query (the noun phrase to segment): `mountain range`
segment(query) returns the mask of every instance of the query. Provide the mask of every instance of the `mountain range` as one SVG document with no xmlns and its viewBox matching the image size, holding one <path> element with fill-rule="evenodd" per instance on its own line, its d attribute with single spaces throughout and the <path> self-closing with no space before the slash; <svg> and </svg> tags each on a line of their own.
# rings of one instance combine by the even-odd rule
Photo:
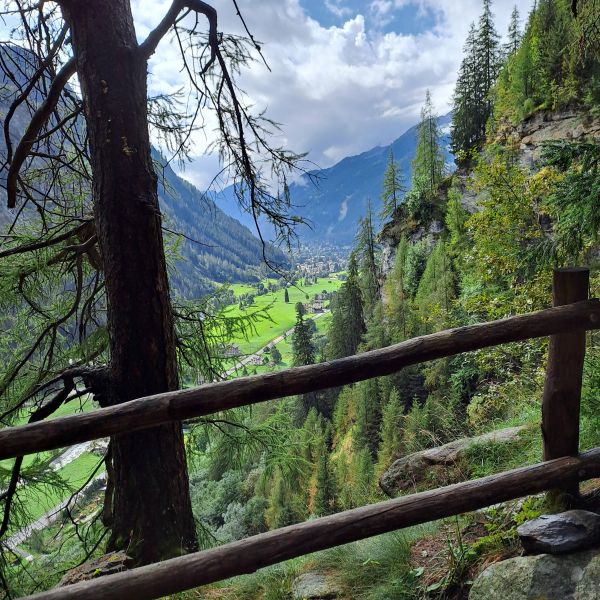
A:
<svg viewBox="0 0 600 600">
<path fill-rule="evenodd" d="M 291 184 L 289 190 L 294 213 L 305 220 L 309 226 L 300 226 L 297 232 L 302 243 L 328 242 L 338 245 L 348 245 L 352 243 L 356 234 L 359 219 L 366 214 L 369 199 L 377 216 L 381 207 L 381 191 L 384 173 L 392 150 L 408 186 L 410 181 L 412 161 L 416 151 L 418 126 L 413 126 L 387 146 L 377 146 L 360 154 L 345 158 L 329 168 L 314 170 L 300 177 L 299 181 Z M 251 230 L 256 229 L 251 217 L 239 208 L 232 185 L 220 192 L 211 195 L 218 206 L 226 213 L 237 219 Z M 454 163 L 449 146 L 449 137 L 451 113 L 437 118 L 442 134 L 442 144 L 449 171 Z M 268 223 L 262 223 L 261 228 L 268 232 Z"/>
</svg>

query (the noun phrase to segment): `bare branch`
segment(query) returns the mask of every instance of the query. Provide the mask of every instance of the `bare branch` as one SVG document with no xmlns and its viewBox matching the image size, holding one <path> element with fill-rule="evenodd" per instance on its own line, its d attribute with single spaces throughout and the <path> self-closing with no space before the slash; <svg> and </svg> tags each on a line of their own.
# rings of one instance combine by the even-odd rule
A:
<svg viewBox="0 0 600 600">
<path fill-rule="evenodd" d="M 155 52 L 156 48 L 161 40 L 175 23 L 180 12 L 186 8 L 197 13 L 205 15 L 209 22 L 209 44 L 211 48 L 211 58 L 205 67 L 206 70 L 214 61 L 216 50 L 218 44 L 217 27 L 217 12 L 213 7 L 201 0 L 174 0 L 174 1 L 165 16 L 155 29 L 150 33 L 145 41 L 140 45 L 139 49 L 143 57 L 147 59 Z"/>
<path fill-rule="evenodd" d="M 71 58 L 62 68 L 53 81 L 46 99 L 34 114 L 30 123 L 27 129 L 15 151 L 14 155 L 7 174 L 7 186 L 8 208 L 12 208 L 16 207 L 17 183 L 20 169 L 29 154 L 34 143 L 37 138 L 42 127 L 46 123 L 56 106 L 60 97 L 60 94 L 70 78 L 76 72 L 76 63 L 75 58 Z"/>
</svg>

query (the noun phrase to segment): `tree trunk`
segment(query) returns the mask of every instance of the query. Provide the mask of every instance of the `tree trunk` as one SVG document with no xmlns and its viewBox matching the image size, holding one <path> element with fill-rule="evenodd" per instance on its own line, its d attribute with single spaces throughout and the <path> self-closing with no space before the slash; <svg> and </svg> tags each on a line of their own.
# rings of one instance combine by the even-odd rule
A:
<svg viewBox="0 0 600 600">
<path fill-rule="evenodd" d="M 84 100 L 93 177 L 94 215 L 105 275 L 110 343 L 110 389 L 105 404 L 116 404 L 139 397 L 177 389 L 178 382 L 174 333 L 157 192 L 157 180 L 151 160 L 147 115 L 147 64 L 138 49 L 129 0 L 93 2 L 86 0 L 64 0 L 61 4 L 71 28 L 72 40 Z M 110 549 L 126 549 L 139 565 L 195 550 L 197 543 L 190 499 L 183 439 L 180 423 L 174 423 L 138 432 L 114 436 L 111 440 L 113 480 Z"/>
</svg>

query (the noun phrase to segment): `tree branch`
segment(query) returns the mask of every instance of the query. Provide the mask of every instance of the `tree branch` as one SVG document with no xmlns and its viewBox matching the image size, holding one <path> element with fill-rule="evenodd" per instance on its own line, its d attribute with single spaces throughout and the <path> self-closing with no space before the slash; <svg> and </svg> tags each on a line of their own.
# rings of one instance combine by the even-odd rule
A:
<svg viewBox="0 0 600 600">
<path fill-rule="evenodd" d="M 39 241 L 26 244 L 0 252 L 0 258 L 5 258 L 12 255 L 30 252 L 58 244 L 67 240 L 78 234 L 79 232 L 88 227 L 89 221 L 86 221 L 77 227 L 67 232 L 49 239 Z"/>
<path fill-rule="evenodd" d="M 218 44 L 217 27 L 217 11 L 211 6 L 201 0 L 174 0 L 171 6 L 163 19 L 140 46 L 139 49 L 143 57 L 147 59 L 155 52 L 156 48 L 161 40 L 175 23 L 180 12 L 186 8 L 197 13 L 205 15 L 209 22 L 209 35 L 208 39 L 211 50 L 211 58 L 203 70 L 207 70 L 214 61 Z"/>
<path fill-rule="evenodd" d="M 34 143 L 38 137 L 41 129 L 50 117 L 58 102 L 61 93 L 70 78 L 76 71 L 76 62 L 74 57 L 65 63 L 54 79 L 45 100 L 35 112 L 27 129 L 16 149 L 7 174 L 7 202 L 8 208 L 12 208 L 16 207 L 17 183 L 20 169 L 29 154 Z"/>
</svg>

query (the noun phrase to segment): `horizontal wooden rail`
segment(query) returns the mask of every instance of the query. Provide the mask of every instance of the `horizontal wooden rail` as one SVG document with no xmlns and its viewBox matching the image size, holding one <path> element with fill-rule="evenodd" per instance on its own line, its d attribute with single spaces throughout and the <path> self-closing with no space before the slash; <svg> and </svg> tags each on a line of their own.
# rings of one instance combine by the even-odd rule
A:
<svg viewBox="0 0 600 600">
<path fill-rule="evenodd" d="M 588 300 L 486 323 L 452 329 L 411 339 L 392 346 L 328 362 L 285 370 L 278 372 L 203 385 L 197 388 L 164 393 L 85 413 L 0 430 L 0 460 L 26 454 L 54 449 L 121 433 L 147 428 L 171 421 L 180 421 L 224 410 L 283 397 L 352 383 L 395 372 L 406 366 L 496 345 L 576 330 L 600 329 L 600 301 Z"/>
<path fill-rule="evenodd" d="M 235 576 L 254 572 L 260 568 L 303 555 L 391 531 L 483 508 L 495 503 L 514 499 L 553 488 L 569 480 L 579 481 L 600 476 L 600 447 L 577 457 L 566 457 L 482 478 L 363 507 L 276 530 L 212 549 L 57 589 L 30 596 L 28 600 L 121 600 L 126 597 L 141 600 L 157 598 Z"/>
</svg>

